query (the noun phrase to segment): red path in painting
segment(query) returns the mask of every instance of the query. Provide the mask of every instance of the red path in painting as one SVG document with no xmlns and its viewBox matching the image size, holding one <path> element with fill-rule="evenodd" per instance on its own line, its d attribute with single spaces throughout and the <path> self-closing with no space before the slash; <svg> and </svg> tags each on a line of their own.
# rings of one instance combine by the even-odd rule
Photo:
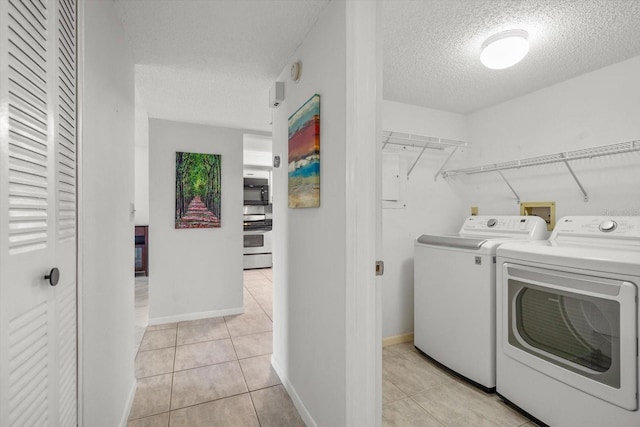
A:
<svg viewBox="0 0 640 427">
<path fill-rule="evenodd" d="M 189 204 L 186 214 L 180 219 L 176 221 L 176 228 L 205 228 L 220 227 L 220 220 L 211 212 L 207 208 L 198 195 Z"/>
</svg>

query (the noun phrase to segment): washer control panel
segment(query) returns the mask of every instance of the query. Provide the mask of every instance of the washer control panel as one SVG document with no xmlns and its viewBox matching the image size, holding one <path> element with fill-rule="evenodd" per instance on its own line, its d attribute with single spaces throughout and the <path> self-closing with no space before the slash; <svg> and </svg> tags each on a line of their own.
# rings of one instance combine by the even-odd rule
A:
<svg viewBox="0 0 640 427">
<path fill-rule="evenodd" d="M 614 217 L 584 216 L 570 216 L 561 218 L 557 223 L 555 228 L 551 236 L 551 241 L 561 235 L 568 236 L 596 238 L 623 239 L 640 239 L 640 216 Z"/>
<path fill-rule="evenodd" d="M 459 233 L 469 235 L 489 235 L 498 234 L 504 236 L 514 235 L 512 236 L 532 235 L 540 232 L 537 230 L 541 227 L 546 231 L 546 224 L 543 219 L 535 216 L 470 216 L 464 223 Z"/>
</svg>

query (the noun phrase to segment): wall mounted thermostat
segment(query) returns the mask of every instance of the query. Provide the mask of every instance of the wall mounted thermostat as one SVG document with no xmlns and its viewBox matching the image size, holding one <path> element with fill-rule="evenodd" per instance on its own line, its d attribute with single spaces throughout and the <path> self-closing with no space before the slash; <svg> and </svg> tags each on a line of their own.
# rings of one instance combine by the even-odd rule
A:
<svg viewBox="0 0 640 427">
<path fill-rule="evenodd" d="M 301 74 L 301 63 L 299 62 L 293 62 L 291 65 L 290 70 L 290 74 L 291 78 L 294 82 L 298 82 L 300 80 Z"/>
</svg>

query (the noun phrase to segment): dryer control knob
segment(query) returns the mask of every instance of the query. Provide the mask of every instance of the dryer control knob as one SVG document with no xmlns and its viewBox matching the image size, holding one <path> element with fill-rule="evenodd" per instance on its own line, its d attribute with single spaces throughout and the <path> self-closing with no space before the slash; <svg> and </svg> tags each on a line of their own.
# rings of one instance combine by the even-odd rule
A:
<svg viewBox="0 0 640 427">
<path fill-rule="evenodd" d="M 492 218 L 487 221 L 487 225 L 488 227 L 492 227 L 496 225 L 497 224 L 497 220 Z"/>
<path fill-rule="evenodd" d="M 600 231 L 605 232 L 610 232 L 616 229 L 617 225 L 618 224 L 614 221 L 610 220 L 606 220 L 602 222 L 601 222 L 599 226 Z"/>
</svg>

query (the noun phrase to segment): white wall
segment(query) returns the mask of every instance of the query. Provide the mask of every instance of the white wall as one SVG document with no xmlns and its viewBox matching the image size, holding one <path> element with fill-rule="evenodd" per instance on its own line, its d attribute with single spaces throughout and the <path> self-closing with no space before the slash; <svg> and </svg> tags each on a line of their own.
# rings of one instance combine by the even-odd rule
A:
<svg viewBox="0 0 640 427">
<path fill-rule="evenodd" d="M 474 149 L 469 152 L 468 165 L 475 165 L 516 159 L 640 139 L 640 56 L 630 59 L 472 114 L 468 117 L 469 129 Z M 589 195 L 589 202 L 584 203 L 582 194 L 563 164 L 548 165 L 503 172 L 523 201 L 556 201 L 557 218 L 567 215 L 640 215 L 640 186 L 638 182 L 638 168 L 640 153 L 620 155 L 575 161 L 570 164 Z M 459 186 L 461 196 L 467 205 L 478 205 L 481 213 L 518 214 L 519 207 L 510 191 L 495 173 L 472 176 L 452 178 Z"/>
<path fill-rule="evenodd" d="M 135 225 L 148 225 L 149 217 L 149 174 L 148 141 L 149 137 L 148 120 L 149 120 L 147 111 L 136 89 L 135 102 L 135 210 Z"/>
<path fill-rule="evenodd" d="M 401 205 L 391 209 L 383 208 L 383 256 L 385 263 L 382 290 L 383 338 L 413 332 L 413 264 L 414 238 L 425 233 L 445 233 L 456 232 L 468 212 L 458 196 L 442 178 L 434 182 L 434 176 L 445 161 L 448 153 L 427 149 L 407 180 L 407 172 L 418 156 L 421 150 L 403 149 L 388 145 L 383 153 L 383 157 L 389 154 L 399 156 L 400 166 L 399 186 L 402 200 Z M 436 110 L 389 101 L 383 101 L 383 130 L 466 141 L 468 138 L 466 121 L 463 115 Z M 451 158 L 450 164 L 459 165 L 466 153 L 462 150 Z"/>
<path fill-rule="evenodd" d="M 135 389 L 134 362 L 134 325 L 133 216 L 129 210 L 134 197 L 134 66 L 121 24 L 112 2 L 108 1 L 89 0 L 84 3 L 84 83 L 82 90 L 81 191 L 80 199 L 81 225 L 81 328 L 81 374 L 83 381 L 80 394 L 83 425 L 112 427 L 122 424 Z"/>
<path fill-rule="evenodd" d="M 301 79 L 296 85 L 288 77 L 288 69 L 284 70 L 278 80 L 285 81 L 285 101 L 274 111 L 273 132 L 273 154 L 281 157 L 282 165 L 274 171 L 274 247 L 274 332 L 273 363 L 296 403 L 303 405 L 301 413 L 309 425 L 309 416 L 318 426 L 344 426 L 345 420 L 345 214 L 346 64 L 345 2 L 330 2 L 292 60 L 300 60 L 304 66 Z M 287 118 L 315 93 L 320 94 L 321 124 L 321 199 L 319 208 L 301 209 L 288 209 L 287 164 L 288 143 Z"/>
<path fill-rule="evenodd" d="M 231 129 L 152 119 L 149 122 L 149 185 L 150 203 L 149 230 L 149 278 L 150 324 L 240 313 L 243 311 L 242 216 L 242 130 Z M 222 176 L 221 227 L 205 229 L 175 229 L 175 156 L 177 151 L 216 154 L 222 155 Z"/>
</svg>

